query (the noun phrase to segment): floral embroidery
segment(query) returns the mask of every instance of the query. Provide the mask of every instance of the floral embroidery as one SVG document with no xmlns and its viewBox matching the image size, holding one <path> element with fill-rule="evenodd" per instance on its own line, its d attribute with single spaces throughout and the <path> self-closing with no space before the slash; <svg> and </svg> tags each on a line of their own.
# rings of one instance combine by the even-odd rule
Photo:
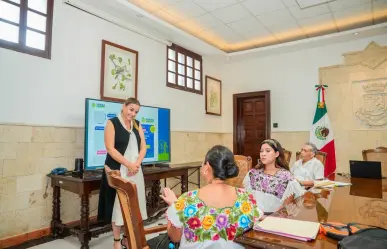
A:
<svg viewBox="0 0 387 249">
<path fill-rule="evenodd" d="M 251 206 L 249 202 L 246 201 L 244 202 L 243 203 L 240 209 L 241 209 L 242 213 L 247 214 L 251 212 Z"/>
<path fill-rule="evenodd" d="M 201 223 L 200 219 L 199 219 L 196 217 L 192 218 L 187 221 L 187 223 L 189 227 L 189 228 L 193 229 L 197 229 L 197 228 L 201 227 Z"/>
<path fill-rule="evenodd" d="M 281 199 L 286 189 L 289 182 L 294 179 L 290 171 L 283 169 L 278 170 L 276 174 L 273 176 L 265 174 L 262 169 L 253 169 L 249 171 L 250 182 L 252 190 L 260 191 L 271 194 L 275 196 L 280 199 Z"/>
<path fill-rule="evenodd" d="M 175 206 L 176 210 L 180 211 L 184 209 L 185 205 L 185 201 L 182 199 L 180 200 L 179 200 L 175 202 Z"/>
<path fill-rule="evenodd" d="M 218 229 L 221 229 L 227 226 L 228 219 L 227 215 L 223 214 L 221 214 L 217 216 L 216 220 L 216 224 Z"/>
<path fill-rule="evenodd" d="M 253 226 L 254 221 L 259 217 L 258 209 L 253 195 L 239 188 L 237 190 L 237 199 L 233 207 L 228 207 L 219 209 L 206 207 L 203 202 L 197 196 L 198 190 L 191 191 L 182 195 L 174 205 L 175 208 L 180 221 L 184 224 L 183 234 L 187 242 L 195 242 L 209 240 L 215 241 L 221 239 L 228 240 L 232 240 L 241 234 L 246 230 Z"/>
<path fill-rule="evenodd" d="M 188 206 L 188 207 L 184 209 L 184 215 L 187 217 L 192 217 L 197 211 L 197 206 L 193 205 L 192 205 Z"/>
</svg>

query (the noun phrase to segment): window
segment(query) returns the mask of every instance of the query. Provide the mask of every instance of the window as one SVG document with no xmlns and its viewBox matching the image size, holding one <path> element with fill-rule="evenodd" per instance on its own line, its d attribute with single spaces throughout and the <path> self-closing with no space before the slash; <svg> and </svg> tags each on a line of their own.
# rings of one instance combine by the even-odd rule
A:
<svg viewBox="0 0 387 249">
<path fill-rule="evenodd" d="M 50 59 L 51 57 L 51 41 L 52 27 L 53 5 L 54 0 L 0 0 L 0 47 L 6 48 L 25 53 Z"/>
<path fill-rule="evenodd" d="M 167 48 L 167 86 L 199 94 L 203 94 L 202 87 L 202 57 L 199 55 L 174 44 Z"/>
</svg>

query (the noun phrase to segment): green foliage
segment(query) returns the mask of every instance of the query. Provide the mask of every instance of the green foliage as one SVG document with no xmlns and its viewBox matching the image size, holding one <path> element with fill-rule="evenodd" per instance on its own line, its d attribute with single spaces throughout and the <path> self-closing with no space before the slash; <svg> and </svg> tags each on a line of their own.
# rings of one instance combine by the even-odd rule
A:
<svg viewBox="0 0 387 249">
<path fill-rule="evenodd" d="M 132 74 L 130 70 L 131 68 L 131 62 L 129 58 L 126 63 L 126 61 L 120 56 L 117 57 L 114 53 L 113 53 L 109 55 L 109 59 L 114 66 L 114 67 L 110 72 L 115 81 L 115 83 L 112 87 L 113 91 L 117 89 L 117 86 L 120 91 L 125 91 L 128 81 L 132 80 Z"/>
</svg>

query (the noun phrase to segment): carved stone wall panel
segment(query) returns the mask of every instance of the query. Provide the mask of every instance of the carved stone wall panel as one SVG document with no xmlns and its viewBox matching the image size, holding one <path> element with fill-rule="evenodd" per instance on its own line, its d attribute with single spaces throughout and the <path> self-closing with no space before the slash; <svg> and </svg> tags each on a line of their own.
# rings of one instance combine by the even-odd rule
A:
<svg viewBox="0 0 387 249">
<path fill-rule="evenodd" d="M 385 61 L 377 67 L 379 68 L 377 69 L 387 69 L 387 60 Z"/>
<path fill-rule="evenodd" d="M 371 69 L 375 69 L 385 61 L 386 61 L 387 57 L 387 48 L 380 45 L 374 42 L 372 42 L 363 50 L 365 51 L 360 51 L 348 53 L 344 54 L 344 65 L 359 64 L 360 64 Z"/>
<path fill-rule="evenodd" d="M 377 78 L 361 81 L 353 81 L 352 84 L 353 108 L 353 113 L 356 118 L 357 122 L 357 128 L 362 128 L 362 126 L 369 128 L 385 128 L 387 124 L 387 88 L 386 90 L 387 82 L 387 77 L 385 78 Z"/>
<path fill-rule="evenodd" d="M 348 68 L 344 66 L 341 66 L 337 65 L 339 66 L 324 67 L 319 69 L 319 76 L 321 83 L 325 85 L 338 84 L 347 83 L 349 80 L 348 76 L 349 76 L 348 72 Z"/>
</svg>

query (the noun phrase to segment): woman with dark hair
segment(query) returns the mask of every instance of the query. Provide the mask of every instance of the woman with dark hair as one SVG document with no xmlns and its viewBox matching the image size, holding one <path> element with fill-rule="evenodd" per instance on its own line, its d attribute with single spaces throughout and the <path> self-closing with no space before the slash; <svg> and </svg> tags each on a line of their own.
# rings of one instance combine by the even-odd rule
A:
<svg viewBox="0 0 387 249">
<path fill-rule="evenodd" d="M 264 214 L 257 205 L 253 195 L 240 188 L 236 188 L 225 183 L 225 180 L 237 176 L 239 172 L 239 169 L 235 162 L 233 153 L 227 148 L 221 145 L 217 145 L 210 149 L 207 153 L 200 171 L 202 176 L 208 184 L 200 189 L 188 192 L 183 194 L 177 199 L 175 194 L 170 189 L 165 188 L 161 197 L 170 205 L 167 211 L 168 226 L 167 224 L 168 234 L 172 241 L 176 242 L 180 241 L 180 249 L 193 248 L 220 248 L 231 249 L 243 247 L 233 242 L 234 238 L 252 227 L 259 219 Z"/>
<path fill-rule="evenodd" d="M 140 109 L 140 102 L 134 98 L 128 98 L 123 105 L 119 115 L 108 120 L 105 129 L 104 140 L 107 153 L 105 164 L 113 170 L 120 170 L 122 177 L 133 182 L 137 185 L 137 191 L 142 219 L 147 219 L 144 179 L 141 165 L 146 153 L 146 147 L 144 135 L 140 122 L 135 119 Z M 112 227 L 114 238 L 114 249 L 120 249 L 127 246 L 127 239 L 124 237 L 120 244 L 120 238 L 121 228 L 124 224 L 119 201 L 115 189 L 111 188 L 108 184 L 105 172 L 102 175 L 99 199 L 98 210 L 98 220 L 107 223 L 112 223 Z"/>
<path fill-rule="evenodd" d="M 259 207 L 266 213 L 275 212 L 284 205 L 288 204 L 298 197 L 304 194 L 304 191 L 297 180 L 293 176 L 285 159 L 283 148 L 277 140 L 273 139 L 263 140 L 260 149 L 260 159 L 258 165 L 249 171 L 244 180 L 244 185 L 246 190 L 252 193 L 259 204 Z"/>
</svg>

